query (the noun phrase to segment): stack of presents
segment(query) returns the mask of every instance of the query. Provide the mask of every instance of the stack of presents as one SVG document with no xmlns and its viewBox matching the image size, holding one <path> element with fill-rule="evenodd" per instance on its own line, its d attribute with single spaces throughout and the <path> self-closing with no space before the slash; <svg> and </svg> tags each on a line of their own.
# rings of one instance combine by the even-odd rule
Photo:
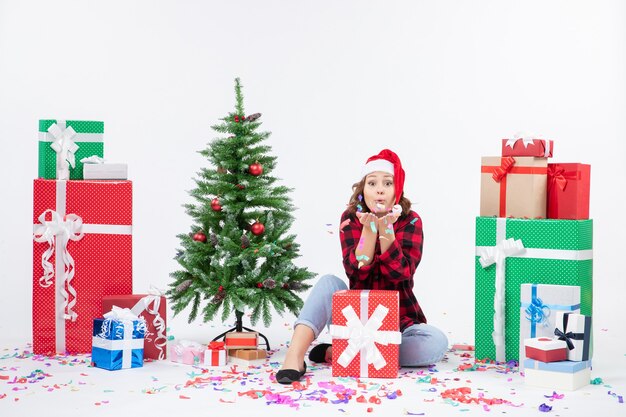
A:
<svg viewBox="0 0 626 417">
<path fill-rule="evenodd" d="M 502 157 L 482 157 L 480 216 L 476 218 L 475 303 L 475 352 L 477 360 L 489 359 L 501 362 L 518 361 L 527 384 L 559 389 L 576 389 L 590 382 L 592 291 L 592 239 L 593 223 L 589 217 L 590 165 L 578 163 L 547 163 L 553 152 L 553 140 L 517 137 L 502 140 Z"/>
<path fill-rule="evenodd" d="M 147 294 L 132 294 L 132 182 L 127 180 L 127 164 L 113 164 L 104 162 L 104 122 L 98 121 L 59 120 L 39 120 L 39 178 L 34 180 L 33 228 L 33 350 L 35 354 L 91 353 L 94 366 L 111 370 L 141 367 L 145 359 L 164 360 L 167 354 L 166 319 L 166 299 L 160 291 L 152 290 Z"/>
</svg>

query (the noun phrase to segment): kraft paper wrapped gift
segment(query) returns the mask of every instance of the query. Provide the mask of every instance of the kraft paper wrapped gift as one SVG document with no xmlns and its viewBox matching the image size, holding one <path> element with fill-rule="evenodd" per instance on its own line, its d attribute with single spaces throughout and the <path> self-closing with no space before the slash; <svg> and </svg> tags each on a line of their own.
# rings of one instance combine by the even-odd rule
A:
<svg viewBox="0 0 626 417">
<path fill-rule="evenodd" d="M 524 339 L 525 353 L 525 357 L 528 359 L 532 359 L 544 362 L 554 362 L 567 360 L 567 354 L 568 348 L 566 342 L 558 339 L 545 337 L 540 337 L 536 338 Z"/>
<path fill-rule="evenodd" d="M 547 207 L 547 217 L 554 219 L 589 219 L 590 191 L 590 165 L 578 163 L 555 163 L 553 164 L 548 164 Z"/>
<path fill-rule="evenodd" d="M 557 312 L 556 317 L 556 328 L 554 333 L 562 340 L 567 343 L 568 349 L 568 360 L 573 361 L 588 361 L 591 357 L 590 353 L 592 341 L 592 322 L 591 317 L 575 313 Z"/>
<path fill-rule="evenodd" d="M 258 332 L 228 332 L 225 336 L 225 345 L 227 350 L 234 349 L 256 349 L 258 345 Z"/>
<path fill-rule="evenodd" d="M 204 354 L 204 366 L 222 366 L 226 365 L 227 361 L 227 356 L 224 344 L 224 342 L 218 341 L 213 341 L 209 343 L 209 344 L 207 349 Z"/>
<path fill-rule="evenodd" d="M 249 361 L 252 360 L 265 359 L 267 356 L 267 351 L 264 349 L 234 349 L 228 351 L 229 356 L 240 359 Z"/>
<path fill-rule="evenodd" d="M 39 120 L 39 155 L 38 176 L 45 179 L 78 180 L 83 179 L 83 164 L 81 159 L 95 155 L 103 158 L 104 148 L 103 139 L 104 123 L 100 121 L 62 120 L 47 120 Z"/>
<path fill-rule="evenodd" d="M 524 218 L 546 218 L 547 166 L 547 159 L 531 157 L 483 157 L 481 164 L 481 181 L 480 216 L 486 216 Z"/>
<path fill-rule="evenodd" d="M 544 139 L 523 137 L 515 137 L 512 139 L 502 139 L 502 157 L 511 156 L 513 157 L 518 156 L 543 157 L 548 158 L 553 156 L 553 141 Z"/>
<path fill-rule="evenodd" d="M 591 379 L 591 371 L 590 373 L 591 361 L 586 361 L 576 362 L 568 361 L 552 362 L 546 363 L 527 358 L 524 362 L 525 368 L 524 374 L 525 384 L 547 388 L 554 390 L 566 390 L 573 391 L 589 384 Z"/>
<path fill-rule="evenodd" d="M 115 295 L 105 296 L 102 300 L 102 307 L 103 311 L 110 311 L 113 306 L 128 308 L 136 315 L 145 319 L 147 328 L 144 345 L 144 359 L 150 359 L 157 360 L 166 359 L 167 347 L 166 349 L 167 341 L 166 331 L 167 327 L 166 308 L 166 300 L 159 290 L 153 289 L 150 294 Z"/>
<path fill-rule="evenodd" d="M 519 360 L 520 356 L 520 328 L 521 284 L 528 283 L 581 286 L 581 313 L 590 315 L 592 310 L 592 271 L 593 267 L 592 238 L 593 220 L 538 220 L 477 217 L 476 222 L 475 289 L 475 350 L 477 359 L 495 359 L 499 361 Z M 494 339 L 498 342 L 498 352 Z"/>
<path fill-rule="evenodd" d="M 581 299 L 581 286 L 534 284 L 521 284 L 520 297 L 521 301 L 520 308 L 520 370 L 523 370 L 524 363 L 523 360 L 525 353 L 524 340 L 528 338 L 545 337 L 553 338 L 555 330 L 558 324 L 557 320 L 559 312 L 579 312 Z M 567 359 L 567 353 L 566 357 L 561 360 Z"/>
<path fill-rule="evenodd" d="M 171 361 L 189 365 L 199 365 L 204 363 L 204 357 L 206 348 L 202 345 L 194 341 L 186 340 L 179 340 L 169 344 L 169 357 Z"/>
<path fill-rule="evenodd" d="M 332 323 L 330 329 L 333 351 L 332 376 L 346 377 L 397 378 L 399 365 L 399 345 L 401 341 L 401 334 L 399 330 L 399 297 L 397 291 L 372 290 L 343 290 L 334 293 L 332 300 Z"/>
<path fill-rule="evenodd" d="M 127 309 L 115 308 L 101 318 L 94 319 L 92 346 L 92 366 L 110 370 L 115 370 L 143 367 L 143 345 L 146 327 L 144 322 Z"/>
<path fill-rule="evenodd" d="M 93 318 L 102 317 L 101 301 L 104 296 L 116 294 L 132 294 L 132 183 L 128 181 L 71 181 L 36 179 L 34 185 L 33 223 L 33 350 L 35 354 L 76 353 L 87 353 L 91 351 Z"/>
</svg>

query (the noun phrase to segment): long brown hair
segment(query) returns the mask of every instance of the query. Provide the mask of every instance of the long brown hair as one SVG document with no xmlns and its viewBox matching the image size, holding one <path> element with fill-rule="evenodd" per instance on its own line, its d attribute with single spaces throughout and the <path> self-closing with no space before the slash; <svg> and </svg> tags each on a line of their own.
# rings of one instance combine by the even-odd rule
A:
<svg viewBox="0 0 626 417">
<path fill-rule="evenodd" d="M 361 181 L 356 183 L 352 185 L 353 193 L 349 200 L 347 209 L 349 213 L 354 214 L 358 209 L 357 205 L 361 207 L 361 212 L 371 212 L 367 205 L 363 199 L 363 192 L 366 180 L 365 176 Z M 409 199 L 405 197 L 403 192 L 398 204 L 402 207 L 402 216 L 406 215 L 410 212 L 412 204 Z M 359 196 L 362 198 L 359 201 Z"/>
</svg>

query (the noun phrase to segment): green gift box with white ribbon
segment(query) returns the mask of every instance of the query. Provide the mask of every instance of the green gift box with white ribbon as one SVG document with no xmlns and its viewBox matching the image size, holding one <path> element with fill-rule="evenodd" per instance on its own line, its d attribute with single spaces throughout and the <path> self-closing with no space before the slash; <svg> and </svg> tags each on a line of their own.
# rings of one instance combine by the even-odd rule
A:
<svg viewBox="0 0 626 417">
<path fill-rule="evenodd" d="M 592 283 L 593 257 L 592 246 L 593 224 L 591 220 L 522 219 L 487 217 L 476 217 L 475 282 L 475 358 L 480 359 L 494 359 L 498 361 L 519 360 L 520 312 L 520 285 L 526 283 L 580 286 L 580 313 L 592 316 Z"/>
<path fill-rule="evenodd" d="M 38 177 L 46 179 L 76 180 L 83 179 L 83 165 L 79 160 L 94 155 L 103 157 L 104 151 L 103 135 L 104 131 L 104 123 L 100 121 L 62 120 L 47 119 L 39 121 L 39 152 Z"/>
</svg>

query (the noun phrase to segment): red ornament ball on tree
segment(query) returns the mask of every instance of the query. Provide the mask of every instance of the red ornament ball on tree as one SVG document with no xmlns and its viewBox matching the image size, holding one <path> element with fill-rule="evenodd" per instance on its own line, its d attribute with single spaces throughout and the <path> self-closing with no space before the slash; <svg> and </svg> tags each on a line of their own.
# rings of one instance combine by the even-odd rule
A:
<svg viewBox="0 0 626 417">
<path fill-rule="evenodd" d="M 201 232 L 198 232 L 193 235 L 193 240 L 196 241 L 204 243 L 207 241 L 207 238 L 205 234 Z"/>
<path fill-rule="evenodd" d="M 214 198 L 211 202 L 211 206 L 212 210 L 216 211 L 220 211 L 222 210 L 222 206 L 221 206 L 218 198 Z"/>
<path fill-rule="evenodd" d="M 221 291 L 219 292 L 223 291 L 224 287 L 223 289 L 223 286 L 219 286 L 218 291 Z"/>
<path fill-rule="evenodd" d="M 258 289 L 259 288 L 263 288 L 263 284 L 260 282 L 258 283 L 257 284 Z"/>
<path fill-rule="evenodd" d="M 265 228 L 263 224 L 257 221 L 256 222 L 252 224 L 250 229 L 253 234 L 257 236 L 258 236 L 264 233 Z"/>
<path fill-rule="evenodd" d="M 249 166 L 248 171 L 251 175 L 256 176 L 258 176 L 262 174 L 263 172 L 263 166 L 257 161 Z"/>
</svg>

